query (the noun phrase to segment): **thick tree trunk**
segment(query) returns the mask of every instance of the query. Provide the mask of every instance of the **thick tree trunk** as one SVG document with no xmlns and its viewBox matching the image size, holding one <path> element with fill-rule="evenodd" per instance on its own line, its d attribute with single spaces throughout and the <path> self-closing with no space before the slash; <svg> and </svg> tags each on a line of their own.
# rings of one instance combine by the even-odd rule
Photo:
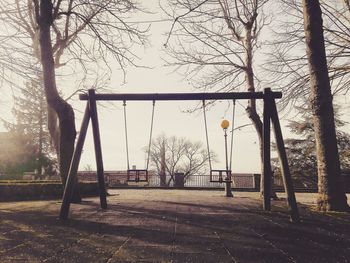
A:
<svg viewBox="0 0 350 263">
<path fill-rule="evenodd" d="M 42 176 L 43 158 L 43 117 L 43 98 L 44 97 L 40 96 L 39 109 L 39 136 L 38 148 L 39 146 L 38 153 L 38 164 L 37 166 L 38 172 L 37 174 L 39 179 L 43 179 Z M 43 93 L 41 88 L 41 92 L 42 94 Z"/>
<path fill-rule="evenodd" d="M 74 112 L 71 106 L 61 98 L 57 90 L 53 54 L 51 37 L 50 33 L 52 22 L 52 5 L 51 1 L 45 0 L 40 0 L 40 15 L 38 23 L 40 30 L 40 37 L 39 37 L 41 57 L 41 61 L 43 69 L 43 76 L 45 93 L 48 105 L 50 108 L 52 114 L 52 109 L 58 117 L 58 131 L 52 127 L 57 127 L 55 123 L 51 123 L 50 133 L 53 137 L 53 141 L 57 139 L 56 137 L 58 134 L 58 143 L 56 140 L 56 151 L 58 152 L 58 156 L 60 173 L 63 185 L 65 185 L 74 148 L 76 133 Z M 74 191 L 76 194 L 71 201 L 80 201 L 80 196 L 78 191 Z"/>
<path fill-rule="evenodd" d="M 318 169 L 318 199 L 317 201 L 318 209 L 324 211 L 343 211 L 348 209 L 345 192 L 339 181 L 340 173 L 340 166 L 335 127 L 334 120 L 334 115 L 330 82 L 328 72 L 323 33 L 322 20 L 322 12 L 320 7 L 319 0 L 303 0 L 304 24 L 306 43 L 306 51 L 309 63 L 310 77 L 310 85 L 311 93 L 310 100 L 312 108 L 316 143 L 316 149 Z"/>
</svg>

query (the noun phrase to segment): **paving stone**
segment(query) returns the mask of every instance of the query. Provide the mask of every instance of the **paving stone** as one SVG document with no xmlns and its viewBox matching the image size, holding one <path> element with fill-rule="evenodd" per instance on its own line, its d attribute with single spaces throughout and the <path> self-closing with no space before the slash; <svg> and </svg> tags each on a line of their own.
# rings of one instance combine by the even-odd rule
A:
<svg viewBox="0 0 350 263">
<path fill-rule="evenodd" d="M 102 210 L 99 206 L 99 198 L 88 198 L 80 204 L 72 204 L 69 220 L 62 222 L 57 219 L 61 202 L 54 201 L 18 202 L 0 203 L 0 262 L 85 262 L 221 262 L 350 262 L 350 215 L 346 213 L 319 213 L 311 209 L 313 194 L 297 194 L 302 220 L 301 224 L 291 224 L 284 197 L 272 203 L 272 212 L 262 211 L 259 193 L 234 193 L 235 198 L 225 198 L 222 192 L 214 191 L 150 190 L 123 190 L 109 190 L 113 195 L 108 198 L 108 210 Z"/>
</svg>

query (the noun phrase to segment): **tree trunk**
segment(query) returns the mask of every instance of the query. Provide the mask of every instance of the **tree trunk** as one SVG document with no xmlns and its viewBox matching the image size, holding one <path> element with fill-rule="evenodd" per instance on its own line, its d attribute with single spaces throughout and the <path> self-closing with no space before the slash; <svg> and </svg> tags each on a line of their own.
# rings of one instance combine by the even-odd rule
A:
<svg viewBox="0 0 350 263">
<path fill-rule="evenodd" d="M 161 155 L 160 172 L 160 186 L 163 187 L 167 186 L 166 179 L 166 168 L 165 151 L 165 141 L 163 140 L 161 148 Z"/>
<path fill-rule="evenodd" d="M 245 36 L 243 44 L 244 44 L 246 54 L 245 55 L 245 78 L 248 92 L 255 92 L 254 73 L 252 65 L 253 65 L 253 59 L 252 61 L 253 56 L 252 37 L 252 29 L 250 25 L 247 25 L 245 29 Z M 263 182 L 263 138 L 263 125 L 260 117 L 257 112 L 256 107 L 256 100 L 251 98 L 248 102 L 248 105 L 246 109 L 246 112 L 254 127 L 256 131 L 258 136 L 260 155 L 260 166 L 261 170 L 260 189 L 261 196 L 263 196 L 262 188 Z"/>
<path fill-rule="evenodd" d="M 37 167 L 38 171 L 38 175 L 37 173 L 39 179 L 43 179 L 42 176 L 43 158 L 43 117 L 43 97 L 42 95 L 44 94 L 39 94 L 41 95 L 39 99 L 40 99 L 39 106 L 40 104 L 39 113 L 39 131 L 38 154 L 38 163 Z M 41 93 L 43 93 L 41 88 L 40 86 Z"/>
<path fill-rule="evenodd" d="M 319 0 L 303 0 L 304 24 L 306 43 L 306 50 L 310 73 L 310 85 L 311 93 L 310 100 L 312 109 L 316 143 L 316 148 L 318 171 L 318 196 L 317 205 L 319 210 L 324 211 L 343 211 L 348 209 L 345 192 L 339 180 L 340 176 L 340 166 L 334 119 L 334 115 L 330 82 L 328 72 L 324 41 L 322 21 L 322 12 L 320 6 Z"/>
<path fill-rule="evenodd" d="M 56 148 L 58 156 L 60 175 L 64 186 L 66 182 L 72 156 L 74 149 L 74 144 L 76 135 L 74 111 L 72 107 L 65 101 L 61 98 L 57 90 L 55 72 L 52 44 L 50 32 L 53 20 L 52 15 L 52 5 L 51 1 L 45 0 L 40 0 L 40 14 L 38 23 L 40 31 L 40 35 L 39 40 L 40 44 L 41 62 L 43 70 L 43 76 L 45 93 L 48 105 L 51 111 L 53 110 L 56 114 L 58 118 L 58 131 L 51 127 L 57 127 L 56 122 L 54 125 L 50 124 L 48 125 L 51 126 L 50 133 L 54 140 L 58 134 L 58 142 Z M 74 192 L 75 194 L 72 201 L 80 201 L 80 196 L 76 188 Z"/>
</svg>

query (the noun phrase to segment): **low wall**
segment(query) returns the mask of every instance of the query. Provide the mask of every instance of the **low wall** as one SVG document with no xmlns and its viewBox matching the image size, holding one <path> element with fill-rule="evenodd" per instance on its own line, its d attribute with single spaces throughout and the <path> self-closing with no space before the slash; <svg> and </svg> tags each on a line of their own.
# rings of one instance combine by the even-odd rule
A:
<svg viewBox="0 0 350 263">
<path fill-rule="evenodd" d="M 0 182 L 0 201 L 12 201 L 35 200 L 60 199 L 62 198 L 63 192 L 63 188 L 61 183 L 55 182 L 43 182 L 39 183 L 25 182 L 18 183 Z M 98 196 L 98 187 L 97 183 L 91 182 L 84 182 L 79 184 L 80 192 L 82 197 L 87 196 Z"/>
</svg>

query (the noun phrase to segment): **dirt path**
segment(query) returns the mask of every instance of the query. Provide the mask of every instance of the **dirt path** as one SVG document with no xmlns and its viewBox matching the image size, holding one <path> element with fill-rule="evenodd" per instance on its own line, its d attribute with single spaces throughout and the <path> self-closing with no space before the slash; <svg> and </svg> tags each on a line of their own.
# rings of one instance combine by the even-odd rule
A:
<svg viewBox="0 0 350 263">
<path fill-rule="evenodd" d="M 72 205 L 70 219 L 64 223 L 56 219 L 61 205 L 58 201 L 21 202 L 0 203 L 0 262 L 215 262 L 350 262 L 350 215 L 345 213 L 320 214 L 310 209 L 313 194 L 301 194 L 297 196 L 303 223 L 297 224 L 290 223 L 284 200 L 273 202 L 272 212 L 263 212 L 257 193 L 235 193 L 235 198 L 224 198 L 222 192 L 214 191 L 150 190 L 113 190 L 108 200 L 109 208 L 103 211 L 98 208 L 98 198 L 89 198 L 79 205 Z"/>
</svg>

